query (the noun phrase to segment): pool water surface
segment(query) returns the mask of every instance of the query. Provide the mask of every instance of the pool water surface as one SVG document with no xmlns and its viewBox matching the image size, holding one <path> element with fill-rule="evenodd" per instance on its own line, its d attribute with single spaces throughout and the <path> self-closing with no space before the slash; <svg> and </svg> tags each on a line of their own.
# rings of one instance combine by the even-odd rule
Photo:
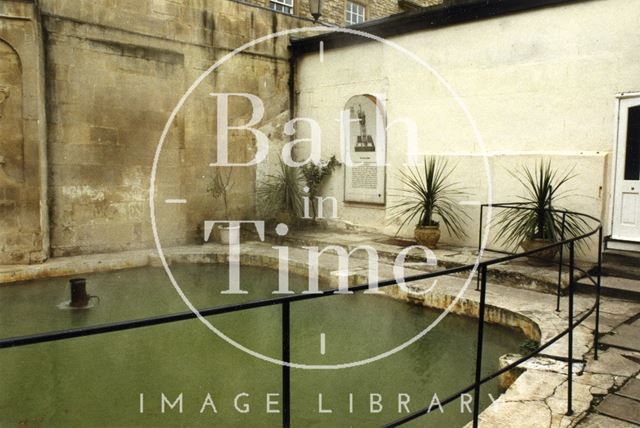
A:
<svg viewBox="0 0 640 428">
<path fill-rule="evenodd" d="M 195 319 L 175 323 L 61 341 L 0 350 L 0 426 L 105 427 L 140 426 L 147 427 L 200 426 L 281 427 L 282 411 L 282 368 L 249 355 L 228 344 Z M 291 370 L 292 418 L 293 427 L 376 427 L 430 403 L 436 393 L 439 400 L 473 382 L 477 321 L 471 318 L 449 315 L 422 339 L 390 357 L 363 366 L 338 370 Z M 179 312 L 187 310 L 162 269 L 150 267 L 86 275 L 88 294 L 100 296 L 93 309 L 76 311 L 58 309 L 58 304 L 69 299 L 68 278 L 40 280 L 0 287 L 0 336 L 4 338 Z M 367 358 L 396 347 L 427 327 L 441 312 L 380 296 L 357 293 L 291 303 L 291 360 L 300 364 L 339 364 Z M 241 284 L 250 294 L 240 296 L 219 294 L 227 287 L 227 265 L 178 265 L 171 268 L 184 291 L 196 307 L 202 308 L 267 298 L 277 289 L 278 272 L 263 268 L 241 267 Z M 281 306 L 279 305 L 208 317 L 211 323 L 239 343 L 272 358 L 281 358 Z M 525 338 L 520 332 L 494 325 L 486 325 L 483 373 L 497 370 L 499 355 L 516 351 Z M 471 415 L 456 402 L 406 426 L 458 427 L 470 421 Z M 481 406 L 485 407 L 500 394 L 495 381 L 483 386 Z M 290 289 L 300 292 L 307 287 L 306 278 L 290 275 Z M 182 412 L 169 406 L 182 394 Z M 320 335 L 325 335 L 325 353 L 321 354 Z"/>
</svg>

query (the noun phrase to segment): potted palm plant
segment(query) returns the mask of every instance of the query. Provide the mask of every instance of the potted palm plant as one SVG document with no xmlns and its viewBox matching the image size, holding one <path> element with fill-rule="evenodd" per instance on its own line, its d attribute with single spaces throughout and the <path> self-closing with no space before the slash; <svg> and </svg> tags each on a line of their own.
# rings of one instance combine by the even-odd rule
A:
<svg viewBox="0 0 640 428">
<path fill-rule="evenodd" d="M 563 174 L 552 167 L 551 162 L 540 160 L 533 169 L 523 166 L 521 170 L 511 173 L 519 182 L 524 192 L 524 196 L 519 197 L 519 207 L 515 207 L 502 209 L 495 217 L 493 223 L 499 229 L 495 239 L 511 246 L 515 250 L 519 246 L 526 251 L 544 247 L 560 240 L 564 231 L 564 238 L 574 237 L 586 233 L 588 226 L 585 220 L 580 217 L 562 213 L 564 209 L 557 203 L 567 196 L 570 190 L 566 189 L 566 184 L 575 177 L 572 169 Z M 551 263 L 560 249 L 556 246 L 535 254 L 527 259 L 531 265 L 545 265 Z"/>
<path fill-rule="evenodd" d="M 279 170 L 274 174 L 267 175 L 266 179 L 260 183 L 257 190 L 257 194 L 261 209 L 268 215 L 272 215 L 278 222 L 290 225 L 295 224 L 302 214 L 303 210 L 303 178 L 299 168 L 290 167 L 280 158 L 279 165 Z"/>
<path fill-rule="evenodd" d="M 399 180 L 405 187 L 397 190 L 401 200 L 390 207 L 392 221 L 401 220 L 398 232 L 408 223 L 418 220 L 414 233 L 415 238 L 418 243 L 429 248 L 435 248 L 441 236 L 440 225 L 443 224 L 451 235 L 460 238 L 467 236 L 463 228 L 468 215 L 459 210 L 459 204 L 453 199 L 467 194 L 455 183 L 449 182 L 449 176 L 453 171 L 455 167 L 450 167 L 447 160 L 440 158 L 431 157 L 424 158 L 422 168 L 417 167 L 409 167 L 406 171 L 400 170 Z"/>
</svg>

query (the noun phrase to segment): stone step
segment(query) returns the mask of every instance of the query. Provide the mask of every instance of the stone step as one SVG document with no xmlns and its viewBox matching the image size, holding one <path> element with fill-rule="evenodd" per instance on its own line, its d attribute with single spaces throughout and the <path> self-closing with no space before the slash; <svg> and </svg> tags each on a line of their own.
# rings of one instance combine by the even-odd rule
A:
<svg viewBox="0 0 640 428">
<path fill-rule="evenodd" d="M 636 351 L 640 351 L 640 320 L 637 320 L 630 324 L 622 324 L 610 333 L 603 336 L 600 340 L 601 344 L 627 350 Z"/>
<path fill-rule="evenodd" d="M 640 280 L 640 266 L 622 265 L 608 264 L 604 264 L 602 268 L 603 275 L 610 276 L 625 278 L 629 279 Z M 598 271 L 594 269 L 594 273 Z"/>
<path fill-rule="evenodd" d="M 632 424 L 602 415 L 596 414 L 588 414 L 577 426 L 580 428 L 635 428 L 639 425 Z"/>
<path fill-rule="evenodd" d="M 601 281 L 601 295 L 618 298 L 640 301 L 640 279 L 632 279 L 613 276 L 602 276 Z M 583 279 L 576 282 L 576 291 L 584 293 L 595 293 L 596 288 L 590 281 Z"/>
<path fill-rule="evenodd" d="M 640 252 L 640 242 L 627 240 L 615 239 L 609 237 L 604 239 L 604 250 L 614 250 L 634 252 Z"/>
<path fill-rule="evenodd" d="M 317 246 L 321 248 L 331 245 L 337 245 L 350 251 L 359 246 L 369 246 L 374 248 L 380 261 L 391 264 L 402 250 L 409 246 L 415 245 L 414 241 L 397 238 L 375 233 L 328 229 L 314 230 L 295 230 L 283 237 L 279 237 L 271 230 L 267 230 L 265 240 L 272 243 L 294 247 Z M 558 287 L 558 264 L 548 266 L 530 265 L 524 258 L 490 266 L 488 273 L 488 281 L 515 288 L 526 289 L 549 294 L 556 294 Z M 477 260 L 477 248 L 459 247 L 441 243 L 432 250 L 438 262 L 436 266 L 425 264 L 424 252 L 416 250 L 405 257 L 406 266 L 415 270 L 436 271 L 468 265 L 473 265 Z M 562 272 L 560 292 L 566 295 L 569 279 L 568 269 L 564 267 Z M 482 260 L 488 260 L 505 256 L 501 253 L 485 250 Z M 578 262 L 577 267 L 585 271 L 592 269 L 593 262 Z M 367 257 L 367 253 L 363 251 L 353 253 L 353 258 L 362 259 Z M 576 280 L 584 276 L 583 272 L 576 269 L 575 274 Z M 470 271 L 465 271 L 456 275 L 463 277 L 468 276 Z"/>
<path fill-rule="evenodd" d="M 624 397 L 636 400 L 640 402 L 640 380 L 636 378 L 631 378 L 616 394 Z"/>
<path fill-rule="evenodd" d="M 628 265 L 636 266 L 640 265 L 640 252 L 631 251 L 615 250 L 608 249 L 603 252 L 603 262 L 606 263 Z"/>
<path fill-rule="evenodd" d="M 628 422 L 636 425 L 640 424 L 640 402 L 632 399 L 614 394 L 610 394 L 595 408 L 599 413 L 610 417 Z"/>
<path fill-rule="evenodd" d="M 613 250 L 605 250 L 603 253 L 603 274 L 609 276 L 613 276 L 631 279 L 636 279 L 640 280 L 640 252 Z"/>
</svg>

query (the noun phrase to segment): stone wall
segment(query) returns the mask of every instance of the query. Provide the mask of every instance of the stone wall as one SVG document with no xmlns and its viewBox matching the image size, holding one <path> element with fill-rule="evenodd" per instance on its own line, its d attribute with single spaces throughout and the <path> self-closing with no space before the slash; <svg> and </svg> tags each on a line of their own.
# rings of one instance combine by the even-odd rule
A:
<svg viewBox="0 0 640 428">
<path fill-rule="evenodd" d="M 0 5 L 0 264 L 11 263 L 29 263 L 43 261 L 48 255 L 48 226 L 46 200 L 45 116 L 44 111 L 41 35 L 37 12 L 31 3 L 22 1 L 2 1 Z"/>
<path fill-rule="evenodd" d="M 127 250 L 153 247 L 149 202 L 149 180 L 156 147 L 172 110 L 191 83 L 215 62 L 243 44 L 272 32 L 308 25 L 309 21 L 229 0 L 113 0 L 101 2 L 90 0 L 41 0 L 37 9 L 32 1 L 16 0 L 0 3 L 0 88 L 4 118 L 0 120 L 0 223 L 0 263 L 29 263 L 46 259 L 49 248 L 54 256 Z M 275 128 L 289 117 L 289 61 L 288 38 L 284 37 L 245 50 L 209 76 L 185 103 L 170 128 L 159 159 L 156 192 L 158 233 L 164 246 L 202 241 L 201 223 L 206 219 L 222 219 L 226 214 L 220 200 L 213 200 L 206 191 L 214 170 L 208 165 L 216 160 L 215 100 L 209 92 L 249 92 L 269 101 L 261 124 Z M 255 167 L 234 168 L 229 215 L 238 218 L 251 218 L 255 211 Z M 238 132 L 230 139 L 231 160 L 242 161 L 251 158 L 256 147 L 250 133 Z M 248 121 L 251 111 L 241 101 L 231 105 L 233 119 L 238 124 Z M 167 205 L 164 199 L 186 198 L 187 204 Z M 43 34 L 38 33 L 42 21 Z"/>
<path fill-rule="evenodd" d="M 179 99 L 195 79 L 215 62 L 234 49 L 257 37 L 289 28 L 305 25 L 307 21 L 230 1 L 165 1 L 115 0 L 98 4 L 92 1 L 67 2 L 52 0 L 41 2 L 46 38 L 49 129 L 51 230 L 53 255 L 62 255 L 115 251 L 152 247 L 153 239 L 150 217 L 148 184 L 156 147 L 166 122 Z M 156 201 L 158 231 L 162 245 L 174 245 L 202 241 L 201 225 L 205 219 L 220 219 L 226 216 L 221 200 L 213 200 L 206 190 L 215 171 L 208 164 L 215 161 L 215 100 L 209 92 L 248 92 L 269 100 L 263 121 L 288 120 L 289 100 L 288 92 L 289 64 L 288 38 L 280 38 L 254 47 L 236 56 L 204 80 L 184 105 L 172 124 L 159 159 Z M 250 218 L 255 210 L 255 167 L 242 167 L 233 170 L 229 214 L 234 218 Z M 255 143 L 249 132 L 237 132 L 230 141 L 231 160 L 242 161 L 252 158 Z M 238 124 L 248 121 L 251 111 L 241 102 L 231 104 L 231 116 Z M 187 204 L 169 205 L 164 200 L 187 199 Z"/>
<path fill-rule="evenodd" d="M 8 0 L 0 3 L 0 258 L 0 263 L 34 263 L 53 256 L 94 253 L 153 247 L 148 182 L 156 147 L 173 109 L 192 82 L 211 65 L 245 43 L 272 32 L 313 25 L 305 11 L 308 2 L 295 0 L 302 16 L 291 16 L 269 10 L 267 0 L 256 0 L 251 4 L 234 0 L 43 0 Z M 265 173 L 254 167 L 233 168 L 229 210 L 206 193 L 215 170 L 208 165 L 216 160 L 215 100 L 209 92 L 248 92 L 267 100 L 261 126 L 276 146 L 283 145 L 282 124 L 289 119 L 289 93 L 290 57 L 288 37 L 282 37 L 245 49 L 207 77 L 185 102 L 169 128 L 163 151 L 159 154 L 156 202 L 158 230 L 163 246 L 202 241 L 202 222 L 207 219 L 254 217 L 256 176 Z M 234 132 L 230 144 L 231 160 L 249 160 L 255 153 L 255 140 L 248 132 Z M 400 11 L 395 0 L 369 3 L 369 19 Z M 249 121 L 251 110 L 246 102 L 237 101 L 230 106 L 235 125 Z M 328 1 L 327 18 L 339 23 L 344 17 L 344 3 Z M 165 199 L 186 199 L 187 204 L 164 204 Z"/>
<path fill-rule="evenodd" d="M 365 6 L 366 20 L 372 20 L 382 18 L 387 16 L 404 12 L 410 9 L 401 7 L 400 1 L 396 0 L 354 0 L 354 2 Z M 324 0 L 323 3 L 322 15 L 320 19 L 321 23 L 327 23 L 342 26 L 346 25 L 345 18 L 346 0 Z M 312 20 L 312 16 L 309 9 L 309 0 L 294 0 L 294 14 Z M 439 4 L 444 0 L 411 0 L 411 4 L 422 6 L 429 6 Z M 246 2 L 268 8 L 270 5 L 271 0 L 246 0 Z"/>
</svg>

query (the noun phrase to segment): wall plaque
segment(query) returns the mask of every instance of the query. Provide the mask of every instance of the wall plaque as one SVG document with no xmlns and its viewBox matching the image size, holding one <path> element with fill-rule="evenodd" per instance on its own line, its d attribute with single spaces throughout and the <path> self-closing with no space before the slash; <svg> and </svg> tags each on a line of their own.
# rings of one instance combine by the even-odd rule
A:
<svg viewBox="0 0 640 428">
<path fill-rule="evenodd" d="M 348 145 L 347 149 L 353 166 L 345 165 L 345 202 L 354 202 L 384 205 L 386 196 L 385 191 L 386 135 L 386 120 L 383 102 L 372 95 L 358 95 L 349 99 L 345 106 L 344 110 L 349 112 L 350 121 Z"/>
</svg>

